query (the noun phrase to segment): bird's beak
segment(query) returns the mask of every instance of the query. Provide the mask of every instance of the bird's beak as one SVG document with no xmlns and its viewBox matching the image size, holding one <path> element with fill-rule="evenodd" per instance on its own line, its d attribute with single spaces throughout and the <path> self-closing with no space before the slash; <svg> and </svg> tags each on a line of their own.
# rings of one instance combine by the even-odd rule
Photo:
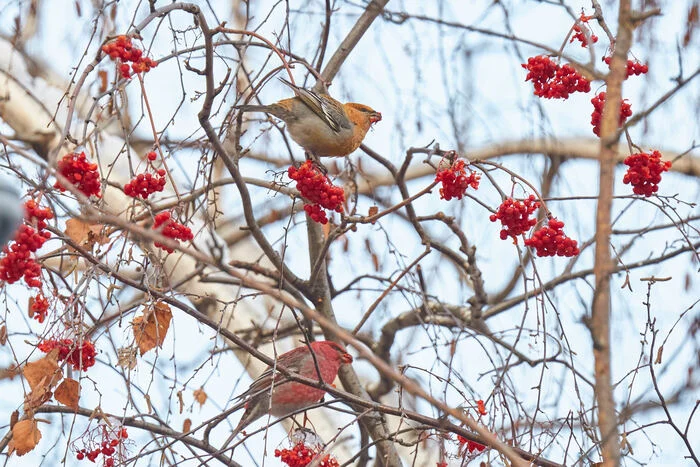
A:
<svg viewBox="0 0 700 467">
<path fill-rule="evenodd" d="M 341 361 L 345 364 L 349 364 L 353 362 L 353 358 L 350 354 L 346 353 L 343 353 L 341 356 Z"/>
<path fill-rule="evenodd" d="M 370 116 L 370 123 L 373 124 L 377 122 L 381 121 L 382 117 L 381 113 L 377 112 L 373 112 Z"/>
</svg>

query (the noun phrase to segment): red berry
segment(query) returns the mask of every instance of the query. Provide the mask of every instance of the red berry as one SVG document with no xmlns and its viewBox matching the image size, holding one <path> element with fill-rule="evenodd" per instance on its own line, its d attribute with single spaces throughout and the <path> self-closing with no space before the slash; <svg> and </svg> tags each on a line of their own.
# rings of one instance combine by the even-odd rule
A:
<svg viewBox="0 0 700 467">
<path fill-rule="evenodd" d="M 86 196 L 94 195 L 97 197 L 101 197 L 101 183 L 97 164 L 88 162 L 85 153 L 81 152 L 80 154 L 74 153 L 68 154 L 58 161 L 56 170 Z M 63 192 L 66 189 L 58 182 L 53 186 Z"/>
<path fill-rule="evenodd" d="M 534 94 L 540 97 L 567 99 L 571 93 L 578 92 L 583 92 L 585 93 L 590 91 L 590 82 L 581 75 L 570 65 L 566 64 L 560 67 L 548 57 L 544 56 L 537 56 L 528 58 L 528 63 L 520 65 L 528 71 L 525 81 L 532 80 L 535 89 Z"/>
<path fill-rule="evenodd" d="M 312 204 L 305 204 L 304 208 L 308 215 L 316 222 L 326 224 L 328 220 L 325 213 L 321 208 L 334 211 L 339 213 L 343 213 L 343 204 L 345 200 L 345 194 L 343 188 L 335 186 L 331 183 L 327 176 L 323 174 L 315 167 L 311 161 L 307 160 L 298 168 L 291 166 L 288 169 L 288 175 L 291 179 L 296 181 L 296 187 L 304 198 L 308 200 Z"/>
<path fill-rule="evenodd" d="M 48 300 L 40 293 L 33 298 L 30 308 L 30 315 L 40 323 L 43 323 L 46 317 L 49 306 Z"/>
<path fill-rule="evenodd" d="M 276 449 L 274 453 L 275 457 L 279 457 L 281 461 L 289 467 L 307 467 L 313 460 L 318 462 L 314 465 L 318 465 L 321 467 L 340 467 L 338 461 L 329 454 L 325 455 L 322 459 L 318 459 L 320 449 L 307 447 L 302 443 L 298 443 L 291 449 Z"/>
<path fill-rule="evenodd" d="M 102 51 L 110 56 L 113 61 L 118 59 L 122 62 L 119 67 L 120 75 L 126 79 L 131 78 L 131 70 L 135 73 L 148 72 L 152 68 L 156 66 L 157 62 L 147 57 L 143 56 L 143 52 L 139 49 L 133 46 L 130 38 L 126 36 L 118 36 L 116 40 L 107 44 L 102 47 Z M 128 62 L 132 62 L 130 67 Z"/>
<path fill-rule="evenodd" d="M 537 256 L 561 256 L 570 257 L 578 255 L 580 252 L 576 241 L 566 236 L 563 231 L 564 223 L 555 218 L 551 218 L 547 225 L 534 232 L 533 236 L 524 242 L 526 246 L 536 249 Z"/>
<path fill-rule="evenodd" d="M 590 39 L 590 43 L 595 43 L 598 41 L 598 37 L 592 33 L 590 26 L 588 26 L 588 21 L 592 18 L 586 16 L 582 13 L 579 19 L 584 27 L 577 25 L 576 23 L 573 27 L 574 35 L 570 38 L 569 44 L 576 40 L 580 41 L 582 47 L 588 47 L 589 43 L 585 33 L 584 34 L 583 28 L 587 29 Z"/>
<path fill-rule="evenodd" d="M 172 220 L 170 211 L 165 211 L 156 215 L 154 219 L 154 224 L 152 228 L 155 230 L 160 230 L 160 233 L 164 236 L 176 240 L 190 241 L 194 238 L 190 228 Z M 154 242 L 154 245 L 172 254 L 174 250 L 158 242 Z"/>
<path fill-rule="evenodd" d="M 600 125 L 602 117 L 602 113 L 606 97 L 606 92 L 601 92 L 590 101 L 594 105 L 594 110 L 591 116 L 591 123 L 593 126 L 593 131 L 595 135 L 600 136 Z M 626 100 L 622 100 L 620 110 L 619 127 L 621 127 L 627 119 L 632 115 L 631 106 Z"/>
<path fill-rule="evenodd" d="M 661 161 L 661 156 L 660 152 L 655 150 L 651 154 L 643 153 L 632 154 L 625 159 L 624 163 L 630 167 L 625 174 L 623 179 L 623 183 L 632 185 L 634 194 L 642 195 L 649 197 L 658 191 L 658 184 L 661 180 L 661 174 L 671 168 L 671 161 Z"/>
<path fill-rule="evenodd" d="M 40 208 L 35 200 L 28 200 L 25 204 L 25 223 L 18 228 L 13 242 L 2 249 L 4 255 L 0 260 L 0 279 L 8 283 L 13 283 L 22 278 L 29 287 L 41 288 L 41 266 L 35 261 L 33 254 L 51 237 L 51 233 L 43 230 L 47 225 L 46 220 L 54 217 L 52 212 L 46 208 Z M 40 314 L 34 316 L 38 319 L 43 318 Z M 26 223 L 34 225 L 36 230 L 30 226 Z"/>
<path fill-rule="evenodd" d="M 155 176 L 151 173 L 139 174 L 137 176 L 124 186 L 124 193 L 129 196 L 135 198 L 139 196 L 144 199 L 148 198 L 153 192 L 163 192 L 166 182 L 164 169 L 160 169 Z"/>
<path fill-rule="evenodd" d="M 448 169 L 440 170 L 436 173 L 435 181 L 443 184 L 439 190 L 441 198 L 449 201 L 453 198 L 461 199 L 466 194 L 466 190 L 470 187 L 476 190 L 479 187 L 480 175 L 471 170 L 468 176 L 465 169 L 466 163 L 465 159 L 456 159 Z"/>
<path fill-rule="evenodd" d="M 638 61 L 627 60 L 626 71 L 626 79 L 633 75 L 638 76 L 642 74 L 646 74 L 648 71 L 648 65 L 643 64 Z M 604 57 L 603 61 L 609 66 L 611 62 L 611 57 Z"/>
<path fill-rule="evenodd" d="M 77 370 L 86 370 L 95 364 L 95 358 L 96 354 L 94 344 L 88 340 L 83 340 L 81 346 L 77 347 L 72 339 L 48 339 L 40 342 L 36 347 L 46 354 L 55 348 L 59 348 L 58 360 L 65 360 Z"/>
<path fill-rule="evenodd" d="M 536 219 L 531 219 L 530 216 L 540 205 L 535 196 L 531 195 L 522 201 L 516 201 L 510 198 L 503 201 L 496 213 L 489 217 L 492 222 L 499 220 L 504 228 L 500 231 L 500 237 L 503 241 L 509 237 L 517 244 L 517 237 L 522 234 L 530 230 L 536 223 Z"/>
</svg>

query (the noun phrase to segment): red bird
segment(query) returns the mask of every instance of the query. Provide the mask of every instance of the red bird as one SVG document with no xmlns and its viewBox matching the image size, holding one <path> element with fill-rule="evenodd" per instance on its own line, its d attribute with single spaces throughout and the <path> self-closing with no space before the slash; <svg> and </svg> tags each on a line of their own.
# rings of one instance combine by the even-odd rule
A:
<svg viewBox="0 0 700 467">
<path fill-rule="evenodd" d="M 247 426 L 259 418 L 268 413 L 276 417 L 283 417 L 312 405 L 320 400 L 325 394 L 324 390 L 305 385 L 301 383 L 289 380 L 281 373 L 273 373 L 271 366 L 256 379 L 244 393 L 236 399 L 248 398 L 245 407 L 245 411 L 238 425 L 234 430 L 230 438 L 234 437 Z M 295 348 L 277 357 L 277 365 L 307 378 L 318 380 L 320 371 L 321 380 L 327 384 L 332 384 L 341 366 L 352 362 L 353 358 L 337 343 L 329 341 L 318 341 L 310 344 L 318 366 L 318 371 L 314 359 L 307 345 Z"/>
</svg>

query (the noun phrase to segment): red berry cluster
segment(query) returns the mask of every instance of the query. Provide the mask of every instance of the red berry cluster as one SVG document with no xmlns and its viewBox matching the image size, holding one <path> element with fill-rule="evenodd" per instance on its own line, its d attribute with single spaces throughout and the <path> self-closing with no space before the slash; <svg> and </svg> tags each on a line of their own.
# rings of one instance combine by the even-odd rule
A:
<svg viewBox="0 0 700 467">
<path fill-rule="evenodd" d="M 96 353 L 94 345 L 91 341 L 84 339 L 79 348 L 72 339 L 48 339 L 41 342 L 37 345 L 38 349 L 45 353 L 49 352 L 55 348 L 59 348 L 58 360 L 63 360 L 72 365 L 75 370 L 86 370 L 94 365 Z"/>
<path fill-rule="evenodd" d="M 539 97 L 567 99 L 571 93 L 578 92 L 583 92 L 585 93 L 590 91 L 590 82 L 576 71 L 572 66 L 567 64 L 560 66 L 546 56 L 537 56 L 528 58 L 528 64 L 521 64 L 522 67 L 528 70 L 525 81 L 532 80 L 535 89 L 534 94 Z"/>
<path fill-rule="evenodd" d="M 190 241 L 194 238 L 191 229 L 177 222 L 172 219 L 170 211 L 164 211 L 155 216 L 153 227 L 154 230 L 160 230 L 160 233 L 164 236 L 176 240 Z M 154 242 L 154 245 L 170 253 L 174 251 L 173 249 L 159 242 Z"/>
<path fill-rule="evenodd" d="M 133 46 L 132 42 L 130 37 L 123 35 L 119 35 L 116 40 L 102 46 L 102 51 L 109 56 L 113 60 L 119 59 L 122 64 L 118 67 L 123 78 L 128 79 L 131 77 L 131 73 L 145 73 L 156 67 L 158 63 L 148 57 L 143 56 L 143 52 L 139 49 Z M 128 62 L 132 63 L 130 68 Z"/>
<path fill-rule="evenodd" d="M 341 213 L 343 212 L 343 204 L 345 200 L 345 194 L 342 187 L 334 186 L 330 181 L 327 176 L 321 173 L 313 164 L 310 160 L 306 160 L 299 168 L 292 166 L 288 167 L 288 175 L 291 179 L 296 181 L 296 188 L 301 194 L 311 204 L 305 204 L 304 209 L 313 221 L 323 224 L 327 223 L 326 213 L 321 208 Z"/>
<path fill-rule="evenodd" d="M 475 452 L 481 452 L 485 450 L 486 446 L 471 440 L 465 438 L 460 435 L 457 435 L 458 441 L 462 446 L 466 446 L 466 450 L 470 453 Z"/>
<path fill-rule="evenodd" d="M 536 249 L 537 256 L 559 256 L 572 257 L 578 255 L 580 252 L 576 241 L 566 236 L 563 231 L 564 222 L 560 221 L 555 218 L 551 218 L 547 225 L 534 232 L 533 236 L 524 242 L 526 246 Z"/>
<path fill-rule="evenodd" d="M 47 226 L 46 220 L 52 218 L 53 214 L 49 209 L 39 208 L 37 203 L 33 199 L 25 202 L 25 222 L 35 225 L 36 229 L 25 224 L 21 225 L 15 235 L 14 242 L 2 248 L 4 255 L 0 260 L 0 280 L 10 283 L 14 283 L 23 278 L 26 284 L 30 287 L 40 288 L 42 284 L 40 279 L 41 267 L 35 260 L 33 255 L 45 242 L 51 236 L 50 232 L 42 230 Z"/>
<path fill-rule="evenodd" d="M 40 293 L 31 299 L 31 304 L 29 308 L 29 316 L 35 319 L 40 323 L 43 323 L 46 317 L 49 306 L 49 301 L 43 296 L 44 295 Z"/>
<path fill-rule="evenodd" d="M 526 232 L 536 224 L 536 220 L 529 217 L 540 205 L 535 196 L 531 195 L 522 201 L 509 198 L 503 201 L 496 213 L 489 217 L 492 222 L 499 220 L 504 228 L 500 231 L 500 237 L 503 241 L 510 236 L 517 244 L 517 237 Z"/>
<path fill-rule="evenodd" d="M 80 461 L 87 459 L 94 463 L 100 455 L 104 456 L 103 467 L 113 467 L 115 464 L 115 453 L 119 455 L 118 450 L 124 451 L 123 443 L 128 437 L 127 429 L 122 427 L 115 432 L 114 437 L 108 436 L 106 429 L 104 430 L 103 441 L 92 449 L 83 448 L 76 451 L 76 459 Z"/>
<path fill-rule="evenodd" d="M 466 190 L 470 187 L 476 190 L 479 186 L 480 179 L 480 175 L 472 171 L 467 175 L 465 168 L 467 162 L 463 159 L 456 159 L 448 169 L 440 170 L 436 173 L 435 182 L 440 182 L 442 185 L 439 191 L 441 198 L 449 201 L 453 198 L 461 199 L 466 194 Z"/>
<path fill-rule="evenodd" d="M 582 47 L 588 47 L 589 43 L 585 33 L 584 32 L 582 27 L 577 24 L 573 26 L 574 35 L 570 39 L 569 44 L 576 40 L 580 41 Z M 595 43 L 598 41 L 598 37 L 593 33 L 587 23 L 592 18 L 583 14 L 582 14 L 580 18 L 581 23 L 583 23 L 589 34 L 590 40 L 591 43 Z"/>
<path fill-rule="evenodd" d="M 137 176 L 124 186 L 124 193 L 128 196 L 135 198 L 139 196 L 145 199 L 155 192 L 162 192 L 166 183 L 166 171 L 163 169 L 157 169 L 155 175 L 149 172 L 138 174 Z M 146 155 L 149 162 L 149 166 L 151 168 L 150 162 L 154 161 L 157 157 L 156 152 L 150 152 Z"/>
<path fill-rule="evenodd" d="M 594 107 L 591 117 L 591 123 L 593 126 L 593 132 L 596 136 L 600 136 L 600 125 L 602 117 L 602 113 L 606 97 L 606 92 L 601 92 L 590 101 Z M 619 122 L 619 126 L 621 127 L 627 119 L 632 115 L 631 104 L 624 99 L 621 103 Z"/>
<path fill-rule="evenodd" d="M 336 459 L 329 454 L 325 455 L 322 460 L 318 461 L 317 458 L 319 453 L 319 449 L 306 446 L 303 442 L 299 442 L 291 449 L 276 449 L 274 453 L 275 457 L 279 457 L 281 461 L 290 467 L 305 467 L 315 460 L 317 461 L 314 465 L 321 467 L 339 467 L 340 465 Z"/>
<path fill-rule="evenodd" d="M 623 183 L 632 185 L 634 194 L 642 195 L 649 197 L 658 191 L 658 184 L 661 180 L 661 174 L 671 168 L 671 161 L 661 161 L 661 156 L 660 152 L 655 150 L 651 154 L 643 153 L 632 154 L 624 160 L 624 164 L 630 166 L 623 178 Z"/>
<path fill-rule="evenodd" d="M 53 213 L 49 208 L 41 208 L 35 200 L 31 199 L 25 202 L 25 219 L 28 224 L 30 224 L 40 231 L 46 228 L 47 225 L 46 220 L 54 218 Z"/>
<path fill-rule="evenodd" d="M 642 74 L 646 74 L 649 70 L 648 65 L 642 63 L 637 61 L 628 60 L 626 66 L 626 79 L 633 75 L 638 76 Z M 609 66 L 611 62 L 611 57 L 604 57 L 603 61 Z"/>
<path fill-rule="evenodd" d="M 487 411 L 485 406 L 485 402 L 482 400 L 477 400 L 477 409 L 479 414 L 482 415 L 487 415 Z"/>
<path fill-rule="evenodd" d="M 57 164 L 57 171 L 86 196 L 94 195 L 97 197 L 101 197 L 101 186 L 100 177 L 97 164 L 88 161 L 84 152 L 78 153 L 70 153 L 64 156 Z M 58 181 L 53 186 L 63 192 L 66 190 Z"/>
</svg>

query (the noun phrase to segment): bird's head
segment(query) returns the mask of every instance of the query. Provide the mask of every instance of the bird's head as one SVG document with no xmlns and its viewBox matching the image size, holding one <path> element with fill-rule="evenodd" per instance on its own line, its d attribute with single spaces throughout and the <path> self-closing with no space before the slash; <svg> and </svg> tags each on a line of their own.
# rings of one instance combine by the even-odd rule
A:
<svg viewBox="0 0 700 467">
<path fill-rule="evenodd" d="M 325 346 L 335 352 L 337 352 L 338 360 L 344 364 L 349 364 L 353 362 L 353 357 L 344 350 L 342 346 L 334 342 L 328 341 L 324 341 Z"/>
<path fill-rule="evenodd" d="M 381 113 L 374 110 L 368 106 L 362 104 L 354 103 L 349 103 L 345 105 L 353 111 L 348 112 L 351 120 L 356 124 L 361 123 L 368 127 L 377 122 L 381 121 L 382 117 Z M 358 118 L 360 122 L 356 121 Z"/>
</svg>

